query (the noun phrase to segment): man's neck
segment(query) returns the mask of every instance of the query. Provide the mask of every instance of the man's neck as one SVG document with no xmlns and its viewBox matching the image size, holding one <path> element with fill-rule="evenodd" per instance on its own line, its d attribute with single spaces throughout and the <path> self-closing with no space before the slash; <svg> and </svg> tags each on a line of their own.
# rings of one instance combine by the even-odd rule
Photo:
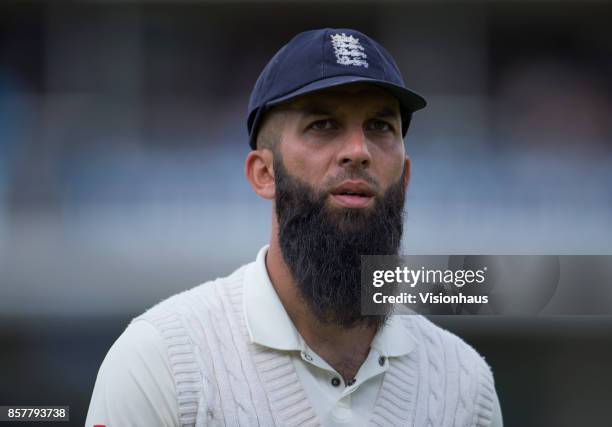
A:
<svg viewBox="0 0 612 427">
<path fill-rule="evenodd" d="M 376 327 L 359 326 L 346 329 L 336 325 L 321 324 L 301 298 L 295 282 L 280 250 L 280 246 L 274 238 L 270 244 L 266 257 L 266 266 L 271 282 L 294 325 L 308 346 L 340 373 L 346 381 L 353 378 L 368 355 L 371 343 L 376 333 Z"/>
</svg>

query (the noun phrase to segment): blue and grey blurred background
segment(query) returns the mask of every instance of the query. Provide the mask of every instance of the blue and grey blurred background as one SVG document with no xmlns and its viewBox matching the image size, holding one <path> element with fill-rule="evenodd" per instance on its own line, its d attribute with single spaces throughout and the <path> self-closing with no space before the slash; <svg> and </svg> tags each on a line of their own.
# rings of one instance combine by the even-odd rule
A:
<svg viewBox="0 0 612 427">
<path fill-rule="evenodd" d="M 430 106 L 416 114 L 405 144 L 414 164 L 407 202 L 404 252 L 430 254 L 612 254 L 612 4 L 605 1 L 497 1 L 285 2 L 243 1 L 116 1 L 50 2 L 4 1 L 0 4 L 0 404 L 70 404 L 72 424 L 82 426 L 97 370 L 107 350 L 131 318 L 167 296 L 223 274 L 252 259 L 270 235 L 270 204 L 254 196 L 243 175 L 243 163 L 248 150 L 245 120 L 248 95 L 261 69 L 278 48 L 297 32 L 318 27 L 355 27 L 380 41 L 396 57 L 408 86 L 424 95 Z M 535 317 L 438 318 L 476 347 L 494 368 L 506 426 L 609 426 L 608 407 L 612 397 L 612 320 L 608 317 Z"/>
</svg>

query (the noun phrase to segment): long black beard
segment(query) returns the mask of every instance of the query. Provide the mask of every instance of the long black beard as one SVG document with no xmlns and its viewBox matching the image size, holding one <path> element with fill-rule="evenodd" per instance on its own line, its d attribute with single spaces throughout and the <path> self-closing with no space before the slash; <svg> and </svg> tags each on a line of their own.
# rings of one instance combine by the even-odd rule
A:
<svg viewBox="0 0 612 427">
<path fill-rule="evenodd" d="M 348 209 L 330 208 L 326 202 L 329 195 L 328 190 L 320 193 L 287 172 L 279 153 L 275 153 L 274 162 L 276 193 L 275 200 L 279 231 L 279 241 L 282 254 L 298 287 L 300 296 L 321 324 L 349 328 L 360 326 L 380 328 L 386 321 L 390 313 L 379 315 L 361 315 L 361 255 L 397 255 L 403 230 L 403 213 L 405 190 L 401 179 L 387 190 L 384 195 L 376 197 L 373 208 L 365 209 Z M 334 186 L 347 179 L 360 179 L 372 182 L 370 177 L 364 172 L 354 171 L 335 178 Z"/>
</svg>

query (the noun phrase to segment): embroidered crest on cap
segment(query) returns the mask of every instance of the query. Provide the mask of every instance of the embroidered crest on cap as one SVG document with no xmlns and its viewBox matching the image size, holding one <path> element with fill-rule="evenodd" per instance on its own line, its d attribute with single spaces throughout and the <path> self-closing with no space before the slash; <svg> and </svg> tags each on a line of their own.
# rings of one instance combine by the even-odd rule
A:
<svg viewBox="0 0 612 427">
<path fill-rule="evenodd" d="M 343 65 L 363 66 L 363 67 L 368 68 L 368 63 L 366 60 L 367 56 L 364 48 L 360 43 L 358 38 L 343 33 L 341 34 L 332 34 L 331 37 L 332 44 L 336 57 L 337 63 Z"/>
</svg>

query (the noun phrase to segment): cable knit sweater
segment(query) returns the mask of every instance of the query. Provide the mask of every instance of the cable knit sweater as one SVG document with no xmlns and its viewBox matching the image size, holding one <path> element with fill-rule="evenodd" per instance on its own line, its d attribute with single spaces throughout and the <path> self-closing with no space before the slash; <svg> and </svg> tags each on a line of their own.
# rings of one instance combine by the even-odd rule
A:
<svg viewBox="0 0 612 427">
<path fill-rule="evenodd" d="M 165 300 L 137 318 L 146 320 L 157 328 L 166 346 L 178 401 L 179 422 L 181 426 L 204 426 L 215 425 L 238 426 L 314 426 L 320 424 L 301 384 L 288 354 L 250 342 L 242 307 L 243 285 L 248 265 L 242 267 L 229 276 L 209 282 Z M 397 358 L 385 374 L 369 424 L 381 426 L 468 426 L 489 427 L 496 398 L 492 374 L 489 367 L 476 351 L 456 336 L 438 327 L 420 315 L 401 316 L 407 332 L 416 338 L 418 345 L 410 354 Z"/>
</svg>

